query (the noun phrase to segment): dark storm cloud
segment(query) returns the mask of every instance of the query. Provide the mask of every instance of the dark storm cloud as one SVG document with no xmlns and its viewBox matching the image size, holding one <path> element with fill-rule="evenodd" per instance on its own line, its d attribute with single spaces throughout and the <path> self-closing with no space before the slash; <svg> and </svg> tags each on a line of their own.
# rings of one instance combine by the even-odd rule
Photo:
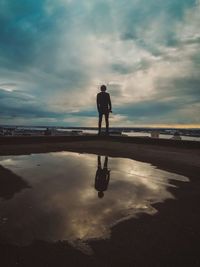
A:
<svg viewBox="0 0 200 267">
<path fill-rule="evenodd" d="M 138 1 L 115 1 L 111 0 L 83 1 L 78 0 L 70 1 L 55 0 L 49 1 L 27 0 L 11 1 L 1 0 L 0 5 L 0 89 L 1 116 L 13 118 L 24 117 L 30 124 L 32 118 L 52 118 L 60 122 L 71 117 L 80 118 L 79 124 L 84 117 L 92 118 L 96 115 L 95 104 L 96 84 L 117 81 L 122 85 L 108 86 L 113 97 L 114 106 L 117 113 L 126 114 L 129 120 L 137 114 L 137 119 L 143 121 L 143 113 L 148 113 L 147 120 L 152 122 L 155 115 L 159 114 L 166 118 L 170 111 L 176 121 L 176 113 L 180 112 L 183 107 L 195 104 L 199 101 L 199 82 L 197 73 L 199 66 L 199 23 L 198 18 L 199 2 L 194 0 Z M 147 88 L 138 87 L 148 76 L 148 71 L 154 72 L 154 66 L 158 61 L 174 63 L 179 62 L 187 63 L 188 76 L 180 75 L 174 77 L 171 72 L 168 78 L 163 77 L 164 71 L 157 74 L 153 81 L 156 92 L 147 99 L 135 101 L 135 94 L 132 98 L 130 91 L 136 72 L 141 71 L 142 75 L 134 86 L 139 92 Z M 171 48 L 175 49 L 175 56 L 170 53 Z M 192 49 L 191 55 L 186 54 L 188 49 Z M 168 104 L 164 99 L 170 99 Z M 122 106 L 128 102 L 127 107 Z M 193 120 L 190 111 L 190 119 Z M 14 118 L 10 123 L 15 122 Z M 134 104 L 130 104 L 131 100 Z"/>
<path fill-rule="evenodd" d="M 131 118 L 147 117 L 153 117 L 151 116 L 157 117 L 161 116 L 162 117 L 163 115 L 166 116 L 171 112 L 178 109 L 177 108 L 182 104 L 180 103 L 174 102 L 164 103 L 161 101 L 156 101 L 156 103 L 154 99 L 150 101 L 144 101 L 141 103 L 137 103 L 130 105 L 128 105 L 124 108 L 120 108 L 117 110 L 119 114 L 125 115 Z M 158 111 L 159 109 L 159 113 Z"/>
<path fill-rule="evenodd" d="M 149 28 L 147 27 L 154 22 L 159 21 L 160 25 L 156 25 L 164 28 L 162 33 L 166 38 L 161 38 L 156 40 L 162 42 L 169 45 L 173 43 L 176 43 L 173 26 L 176 21 L 181 20 L 184 15 L 186 9 L 196 4 L 196 0 L 182 0 L 184 1 L 175 0 L 157 1 L 151 0 L 147 2 L 143 0 L 135 2 L 136 3 L 132 5 L 128 4 L 128 1 L 123 1 L 123 5 L 126 6 L 126 11 L 122 10 L 121 14 L 123 18 L 123 24 L 121 24 L 123 29 L 122 34 L 122 38 L 127 39 L 132 39 L 144 40 L 141 29 L 145 30 Z M 120 5 L 120 2 L 117 1 L 116 5 Z M 159 29 L 155 28 L 155 32 Z M 160 19 L 163 15 L 163 17 L 160 21 Z M 149 40 L 146 40 L 148 44 Z"/>
<path fill-rule="evenodd" d="M 186 102 L 189 101 L 193 100 L 195 102 L 200 100 L 200 78 L 194 77 L 190 77 L 188 78 L 175 79 L 171 81 L 168 81 L 168 85 L 165 85 L 167 86 L 162 89 L 164 89 L 162 94 L 165 95 L 163 94 L 167 95 L 167 91 L 171 96 L 175 96 L 180 98 L 184 98 Z"/>
<path fill-rule="evenodd" d="M 8 92 L 1 89 L 0 90 L 0 107 L 1 107 L 0 111 L 0 115 L 2 116 L 19 117 L 21 116 L 29 118 L 30 117 L 57 117 L 60 115 L 57 113 L 52 112 L 49 110 L 44 108 L 46 107 L 42 105 L 43 103 L 38 102 L 35 98 L 22 92 Z"/>
<path fill-rule="evenodd" d="M 0 39 L 1 47 L 0 45 L 1 57 L 5 57 L 8 63 L 8 67 L 13 69 L 20 68 L 24 67 L 28 65 L 34 65 L 36 58 L 42 53 L 56 49 L 56 40 L 54 34 L 55 31 L 59 31 L 58 25 L 59 17 L 63 13 L 61 8 L 53 12 L 53 14 L 49 15 L 46 13 L 44 5 L 45 2 L 35 1 L 19 0 L 21 1 L 3 1 L 0 5 L 0 9 L 2 10 L 0 20 L 0 33 L 1 31 Z"/>
<path fill-rule="evenodd" d="M 121 107 L 116 110 L 117 113 L 124 115 L 128 118 L 139 122 L 141 117 L 141 120 L 154 122 L 160 121 L 160 122 L 164 121 L 173 122 L 176 120 L 180 123 L 190 123 L 191 119 L 191 113 L 195 118 L 196 114 L 198 116 L 194 119 L 196 123 L 200 123 L 200 121 L 197 110 L 200 110 L 200 106 L 198 105 L 200 101 L 200 92 L 199 88 L 200 84 L 200 79 L 196 77 L 194 78 L 183 78 L 171 80 L 165 80 L 165 82 L 159 83 L 159 88 L 155 96 L 150 100 L 144 100 L 138 103 L 134 103 L 125 107 Z M 181 114 L 185 110 L 188 112 Z"/>
</svg>

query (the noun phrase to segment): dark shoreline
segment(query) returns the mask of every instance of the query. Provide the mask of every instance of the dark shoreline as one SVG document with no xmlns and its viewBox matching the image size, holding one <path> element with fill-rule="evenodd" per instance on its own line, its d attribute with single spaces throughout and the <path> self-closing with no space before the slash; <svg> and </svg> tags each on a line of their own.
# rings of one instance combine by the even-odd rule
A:
<svg viewBox="0 0 200 267">
<path fill-rule="evenodd" d="M 200 142 L 196 141 L 179 140 L 167 139 L 144 137 L 137 137 L 115 136 L 104 136 L 90 135 L 86 135 L 84 136 L 3 136 L 5 137 L 0 136 L 0 145 L 23 144 L 28 144 L 51 143 L 63 143 L 74 142 L 83 141 L 81 142 L 88 141 L 105 141 L 125 143 L 143 144 L 147 145 L 164 146 L 168 146 L 180 148 L 185 148 L 200 149 Z"/>
<path fill-rule="evenodd" d="M 138 138 L 141 140 L 132 139 L 132 143 L 124 140 L 120 142 L 113 138 L 86 140 L 72 140 L 57 142 L 51 137 L 52 143 L 47 139 L 40 143 L 29 139 L 29 143 L 25 137 L 25 143 L 19 144 L 19 139 L 11 142 L 11 136 L 6 142 L 2 143 L 2 138 L 0 141 L 0 155 L 15 155 L 37 153 L 44 153 L 64 150 L 85 153 L 104 154 L 115 157 L 125 157 L 150 163 L 158 168 L 186 176 L 190 179 L 190 183 L 173 182 L 178 188 L 169 188 L 169 191 L 173 193 L 176 199 L 154 204 L 154 206 L 159 212 L 153 216 L 140 214 L 137 219 L 131 219 L 120 223 L 112 228 L 111 238 L 108 240 L 101 240 L 91 241 L 90 243 L 94 251 L 94 255 L 90 256 L 85 255 L 73 248 L 65 242 L 48 243 L 41 241 L 37 241 L 29 246 L 25 247 L 17 247 L 13 245 L 6 245 L 0 242 L 0 264 L 5 267 L 20 266 L 87 266 L 135 266 L 139 267 L 154 266 L 166 267 L 189 266 L 200 266 L 200 251 L 199 247 L 200 239 L 200 214 L 198 204 L 200 201 L 200 153 L 199 146 L 186 144 L 176 144 L 173 142 L 161 144 L 159 140 L 152 140 L 156 143 L 152 143 L 145 138 Z"/>
</svg>

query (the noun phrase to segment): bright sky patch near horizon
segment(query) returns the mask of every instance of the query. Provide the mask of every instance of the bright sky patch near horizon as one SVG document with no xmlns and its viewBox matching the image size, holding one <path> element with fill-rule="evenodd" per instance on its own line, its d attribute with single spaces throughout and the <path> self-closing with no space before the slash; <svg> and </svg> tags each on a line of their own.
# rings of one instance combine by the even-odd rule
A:
<svg viewBox="0 0 200 267">
<path fill-rule="evenodd" d="M 41 125 L 64 126 L 97 126 L 96 95 L 101 84 L 106 84 L 112 99 L 113 107 L 113 113 L 111 117 L 111 126 L 161 126 L 200 127 L 200 15 L 200 0 L 151 0 L 147 1 L 141 0 L 84 0 L 25 0 L 13 1 L 1 0 L 0 6 L 0 124 Z"/>
</svg>

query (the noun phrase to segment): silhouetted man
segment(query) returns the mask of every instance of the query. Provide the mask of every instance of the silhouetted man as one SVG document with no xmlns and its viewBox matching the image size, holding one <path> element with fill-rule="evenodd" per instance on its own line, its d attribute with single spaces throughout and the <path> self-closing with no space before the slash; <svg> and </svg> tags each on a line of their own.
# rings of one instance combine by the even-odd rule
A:
<svg viewBox="0 0 200 267">
<path fill-rule="evenodd" d="M 95 188 L 98 192 L 98 196 L 99 198 L 103 198 L 104 194 L 103 192 L 106 191 L 109 183 L 110 177 L 110 170 L 108 170 L 107 166 L 108 162 L 108 158 L 107 156 L 105 157 L 103 169 L 102 170 L 101 162 L 101 158 L 102 157 L 98 156 L 98 168 L 96 172 L 95 181 Z"/>
<path fill-rule="evenodd" d="M 98 135 L 102 134 L 101 133 L 101 127 L 103 114 L 105 116 L 106 128 L 106 133 L 108 136 L 109 132 L 109 113 L 112 112 L 112 108 L 110 96 L 106 91 L 106 89 L 107 89 L 105 85 L 102 85 L 101 88 L 101 92 L 97 94 L 97 107 L 99 114 L 98 132 Z"/>
</svg>

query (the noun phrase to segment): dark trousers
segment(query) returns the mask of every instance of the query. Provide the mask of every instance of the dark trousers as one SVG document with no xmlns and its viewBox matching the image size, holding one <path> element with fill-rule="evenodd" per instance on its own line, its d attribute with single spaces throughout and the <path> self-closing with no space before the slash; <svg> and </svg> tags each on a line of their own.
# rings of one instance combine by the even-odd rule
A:
<svg viewBox="0 0 200 267">
<path fill-rule="evenodd" d="M 106 133 L 110 132 L 109 131 L 109 112 L 104 113 L 100 112 L 99 113 L 99 119 L 98 128 L 99 134 L 101 132 L 101 128 L 103 115 L 105 116 L 106 128 Z"/>
</svg>

